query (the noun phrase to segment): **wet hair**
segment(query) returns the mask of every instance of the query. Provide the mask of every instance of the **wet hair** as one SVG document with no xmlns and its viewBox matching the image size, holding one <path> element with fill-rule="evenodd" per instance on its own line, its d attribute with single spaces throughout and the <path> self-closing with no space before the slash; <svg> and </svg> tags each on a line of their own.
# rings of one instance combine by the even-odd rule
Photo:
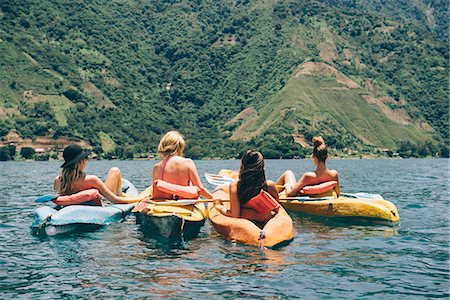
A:
<svg viewBox="0 0 450 300">
<path fill-rule="evenodd" d="M 313 151 L 313 156 L 316 157 L 319 162 L 325 162 L 328 157 L 327 150 L 324 140 L 321 136 L 315 136 L 317 137 L 313 137 L 312 141 L 314 146 Z"/>
<path fill-rule="evenodd" d="M 183 136 L 177 131 L 169 131 L 164 135 L 160 141 L 158 148 L 158 153 L 163 156 L 182 155 L 185 148 L 185 142 Z"/>
<path fill-rule="evenodd" d="M 260 193 L 261 189 L 267 190 L 266 178 L 264 168 L 264 159 L 261 153 L 257 151 L 253 150 L 249 150 L 241 157 L 241 165 L 239 173 L 239 180 L 237 184 L 237 193 L 241 206 Z"/>
<path fill-rule="evenodd" d="M 57 192 L 61 195 L 66 195 L 72 193 L 72 187 L 74 182 L 85 176 L 85 174 L 83 170 L 83 162 L 84 160 L 79 161 L 79 162 L 72 166 L 63 168 L 62 171 L 60 178 L 59 190 Z"/>
</svg>

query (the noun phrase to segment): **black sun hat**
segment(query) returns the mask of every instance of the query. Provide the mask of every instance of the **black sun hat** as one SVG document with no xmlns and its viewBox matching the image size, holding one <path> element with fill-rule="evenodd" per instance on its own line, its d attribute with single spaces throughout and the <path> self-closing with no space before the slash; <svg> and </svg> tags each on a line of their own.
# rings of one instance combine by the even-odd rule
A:
<svg viewBox="0 0 450 300">
<path fill-rule="evenodd" d="M 79 146 L 75 144 L 76 145 L 71 145 L 65 148 L 63 153 L 63 157 L 65 161 L 61 166 L 61 168 L 67 168 L 72 167 L 77 163 L 88 156 L 90 154 L 89 153 Z"/>
</svg>

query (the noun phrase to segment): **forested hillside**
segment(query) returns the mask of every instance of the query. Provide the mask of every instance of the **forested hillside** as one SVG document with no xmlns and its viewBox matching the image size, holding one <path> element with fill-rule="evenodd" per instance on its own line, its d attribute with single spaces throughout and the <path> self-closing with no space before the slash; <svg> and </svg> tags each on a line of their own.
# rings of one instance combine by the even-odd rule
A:
<svg viewBox="0 0 450 300">
<path fill-rule="evenodd" d="M 310 1 L 207 0 L 153 1 L 56 1 L 6 0 L 0 6 L 0 138 L 15 130 L 24 139 L 76 137 L 86 141 L 98 153 L 108 157 L 129 157 L 141 153 L 154 153 L 161 134 L 169 130 L 179 130 L 187 137 L 187 154 L 193 158 L 212 157 L 234 158 L 249 147 L 257 147 L 268 157 L 301 157 L 310 152 L 308 143 L 313 135 L 321 133 L 332 148 L 342 152 L 376 152 L 388 148 L 405 156 L 448 155 L 448 3 L 423 0 L 381 1 L 314 0 Z"/>
</svg>

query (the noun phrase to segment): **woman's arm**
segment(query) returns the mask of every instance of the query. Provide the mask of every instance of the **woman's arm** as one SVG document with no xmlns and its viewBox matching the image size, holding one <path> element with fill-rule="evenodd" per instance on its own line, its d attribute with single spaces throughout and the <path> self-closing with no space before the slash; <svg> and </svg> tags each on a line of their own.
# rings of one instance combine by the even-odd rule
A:
<svg viewBox="0 0 450 300">
<path fill-rule="evenodd" d="M 86 176 L 85 183 L 93 188 L 95 188 L 107 199 L 112 202 L 116 204 L 125 204 L 138 202 L 147 198 L 147 196 L 142 195 L 135 197 L 124 197 L 115 195 L 97 176 L 91 176 Z"/>
<path fill-rule="evenodd" d="M 336 187 L 335 185 L 335 190 L 337 194 L 338 197 L 340 194 L 340 185 L 339 181 L 338 172 L 334 170 L 332 170 L 333 176 L 337 182 Z"/>
<path fill-rule="evenodd" d="M 54 182 L 54 192 L 57 194 L 59 194 L 60 184 L 60 180 L 61 176 L 59 175 L 55 177 Z"/>
<path fill-rule="evenodd" d="M 279 201 L 279 197 L 278 192 L 276 186 L 276 185 L 273 181 L 269 180 L 266 181 L 266 182 L 269 194 L 273 197 L 278 201 Z"/>
<path fill-rule="evenodd" d="M 200 195 L 208 199 L 212 199 L 213 197 L 211 193 L 204 187 L 198 174 L 195 164 L 191 159 L 187 159 L 188 163 L 189 180 L 191 181 L 193 185 L 199 187 L 200 189 Z"/>
<path fill-rule="evenodd" d="M 288 184 L 285 185 L 286 189 L 287 196 L 291 197 L 295 197 L 302 188 L 310 183 L 312 177 L 309 173 L 305 173 L 299 180 L 295 185 L 291 186 Z"/>
<path fill-rule="evenodd" d="M 231 183 L 229 189 L 230 187 L 230 208 L 229 210 L 222 204 L 220 200 L 216 199 L 214 201 L 214 205 L 219 212 L 226 216 L 232 217 L 235 218 L 239 218 L 241 213 L 240 204 L 239 200 L 237 196 L 237 184 L 235 183 Z"/>
<path fill-rule="evenodd" d="M 160 172 L 158 164 L 155 164 L 152 170 L 152 180 L 153 182 L 159 179 L 159 176 Z"/>
</svg>

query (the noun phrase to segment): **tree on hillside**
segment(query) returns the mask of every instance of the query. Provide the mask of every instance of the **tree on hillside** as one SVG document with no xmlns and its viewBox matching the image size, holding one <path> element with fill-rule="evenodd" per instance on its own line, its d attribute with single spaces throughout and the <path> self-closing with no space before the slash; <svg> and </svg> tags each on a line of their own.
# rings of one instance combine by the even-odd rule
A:
<svg viewBox="0 0 450 300">
<path fill-rule="evenodd" d="M 9 151 L 9 155 L 11 160 L 14 160 L 14 158 L 16 154 L 16 146 L 12 145 L 9 145 L 5 147 Z"/>
<path fill-rule="evenodd" d="M 20 155 L 26 159 L 30 159 L 34 157 L 35 152 L 34 148 L 28 147 L 23 147 L 20 152 Z"/>
<path fill-rule="evenodd" d="M 0 150 L 0 161 L 6 161 L 10 160 L 10 154 L 8 149 L 6 148 L 8 147 L 1 147 Z"/>
</svg>

